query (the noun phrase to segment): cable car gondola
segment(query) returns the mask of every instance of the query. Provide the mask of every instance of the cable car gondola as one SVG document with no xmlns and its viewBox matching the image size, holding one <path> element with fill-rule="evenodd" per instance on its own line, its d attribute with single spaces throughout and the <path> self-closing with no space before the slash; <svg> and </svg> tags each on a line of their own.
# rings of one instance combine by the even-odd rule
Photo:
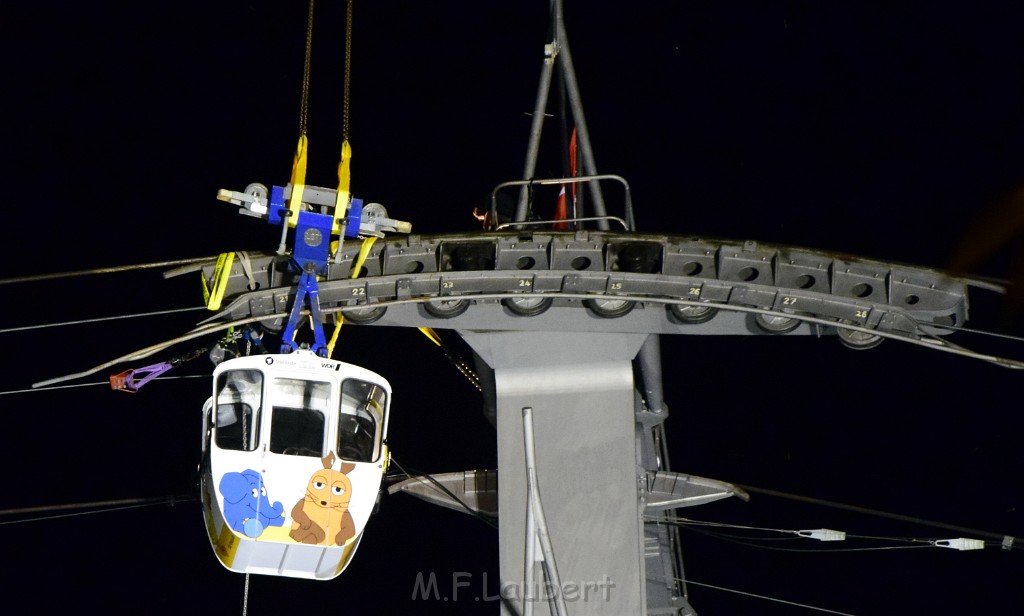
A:
<svg viewBox="0 0 1024 616">
<path fill-rule="evenodd" d="M 208 534 L 216 556 L 225 567 L 236 572 L 325 580 L 337 577 L 352 559 L 376 502 L 389 457 L 386 440 L 391 389 L 386 379 L 361 367 L 322 357 L 306 349 L 291 353 L 247 356 L 220 362 L 213 374 L 214 393 L 203 408 L 204 435 L 201 491 Z"/>
</svg>

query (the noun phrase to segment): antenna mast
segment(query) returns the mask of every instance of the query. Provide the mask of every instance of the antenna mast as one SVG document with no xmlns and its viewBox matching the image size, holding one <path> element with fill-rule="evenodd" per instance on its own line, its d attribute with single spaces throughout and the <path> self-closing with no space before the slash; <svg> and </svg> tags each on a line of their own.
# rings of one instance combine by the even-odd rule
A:
<svg viewBox="0 0 1024 616">
<path fill-rule="evenodd" d="M 558 70 L 567 95 L 573 120 L 576 127 L 581 158 L 585 175 L 598 175 L 571 55 L 563 17 L 563 0 L 551 0 L 551 39 L 544 47 L 544 57 L 533 116 L 523 178 L 532 179 L 535 173 L 541 136 L 553 73 Z M 604 218 L 608 214 L 599 182 L 588 182 L 595 216 Z M 514 218 L 515 222 L 527 221 L 529 192 L 527 187 L 522 187 Z M 608 219 L 601 219 L 596 222 L 600 230 L 610 230 Z M 583 215 L 577 211 L 576 216 Z"/>
</svg>

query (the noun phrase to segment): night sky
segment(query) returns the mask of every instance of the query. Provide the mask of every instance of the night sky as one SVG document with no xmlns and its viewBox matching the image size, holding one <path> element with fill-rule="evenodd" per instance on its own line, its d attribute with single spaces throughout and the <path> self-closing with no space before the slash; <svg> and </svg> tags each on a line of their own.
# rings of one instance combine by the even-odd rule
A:
<svg viewBox="0 0 1024 616">
<path fill-rule="evenodd" d="M 941 269 L 962 265 L 977 276 L 1017 279 L 1024 248 L 1024 6 L 1007 2 L 569 2 L 564 13 L 598 169 L 630 181 L 639 231 L 804 246 Z M 2 106 L 5 278 L 277 248 L 278 230 L 216 200 L 217 189 L 287 183 L 298 130 L 307 11 L 305 2 L 179 2 L 138 5 L 102 1 L 82 3 L 35 2 L 3 9 L 0 32 L 6 92 Z M 1001 534 L 1024 535 L 1018 372 L 893 341 L 856 353 L 830 338 L 670 336 L 662 339 L 672 467 L 678 471 Z M 480 228 L 470 214 L 501 181 L 520 179 L 548 25 L 547 2 L 357 1 L 354 12 L 350 116 L 353 191 L 424 233 L 468 233 Z M 4 477 L 0 509 L 194 493 L 209 362 L 203 357 L 170 374 L 196 377 L 150 384 L 135 396 L 111 391 L 101 383 L 128 364 L 81 380 L 96 387 L 1 395 Z M 0 591 L 9 605 L 28 604 L 35 613 L 99 610 L 174 614 L 242 611 L 244 577 L 221 568 L 208 545 L 198 502 L 0 526 Z M 685 530 L 683 544 L 687 577 L 700 582 L 853 614 L 1012 613 L 1024 571 L 1022 551 L 917 549 L 816 554 L 757 549 Z M 252 576 L 248 613 L 497 614 L 497 603 L 473 601 L 478 590 L 497 588 L 497 532 L 471 517 L 398 495 L 384 499 L 347 571 L 331 583 Z M 434 473 L 495 466 L 495 440 L 477 392 L 414 330 L 355 326 L 344 329 L 336 357 L 378 371 L 394 388 L 389 441 L 399 464 Z M 1 329 L 202 305 L 198 276 L 163 280 L 159 270 L 2 286 Z M 195 312 L 3 333 L 3 392 L 85 369 L 185 332 L 206 315 Z M 333 187 L 342 133 L 345 2 L 318 2 L 315 10 L 308 114 L 309 184 Z M 941 539 L 965 534 L 755 494 L 748 504 L 734 499 L 678 512 L 689 518 L 782 529 L 833 528 L 860 535 Z M 700 614 L 811 614 L 807 609 L 691 585 L 690 600 Z M 1024 314 L 995 293 L 975 291 L 969 327 L 1011 334 L 1024 334 Z M 455 572 L 470 573 L 473 586 L 460 602 L 411 600 L 419 571 L 447 584 Z M 537 177 L 561 176 L 556 100 L 553 95 Z M 1019 343 L 960 332 L 953 341 L 986 352 L 1023 357 Z M 761 545 L 810 549 L 833 546 L 789 541 Z M 449 346 L 470 353 L 453 331 L 440 331 Z M 621 214 L 621 193 L 608 192 L 609 213 Z M 151 360 L 160 361 L 195 348 L 187 343 Z"/>
</svg>

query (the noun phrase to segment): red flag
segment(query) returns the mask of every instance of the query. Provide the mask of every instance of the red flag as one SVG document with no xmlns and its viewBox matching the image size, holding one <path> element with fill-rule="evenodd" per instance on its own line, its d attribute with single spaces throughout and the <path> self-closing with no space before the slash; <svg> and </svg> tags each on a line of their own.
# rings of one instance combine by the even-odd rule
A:
<svg viewBox="0 0 1024 616">
<path fill-rule="evenodd" d="M 566 194 L 565 186 L 563 185 L 559 193 L 555 211 L 554 220 L 564 220 L 568 219 L 567 211 Z M 568 223 L 564 222 L 554 223 L 553 228 L 556 230 L 568 230 Z"/>
<path fill-rule="evenodd" d="M 561 187 L 556 206 L 554 220 L 565 220 L 569 219 L 565 185 Z M 571 138 L 569 150 L 570 156 L 570 177 L 576 177 L 577 173 L 577 152 L 576 129 L 574 128 Z M 574 182 L 571 187 L 573 208 L 573 217 L 575 217 L 576 195 L 576 185 Z M 553 228 L 557 230 L 569 230 L 569 224 L 562 222 L 553 224 Z"/>
</svg>

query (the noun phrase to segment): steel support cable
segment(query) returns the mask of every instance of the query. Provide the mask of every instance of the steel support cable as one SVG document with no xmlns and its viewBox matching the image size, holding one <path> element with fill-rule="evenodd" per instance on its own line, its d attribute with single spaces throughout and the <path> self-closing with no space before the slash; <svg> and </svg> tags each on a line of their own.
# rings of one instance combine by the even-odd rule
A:
<svg viewBox="0 0 1024 616">
<path fill-rule="evenodd" d="M 753 547 L 782 551 L 799 552 L 844 552 L 901 549 L 912 547 L 944 547 L 935 544 L 941 540 L 912 537 L 896 537 L 843 533 L 843 540 L 854 539 L 906 543 L 918 545 L 859 548 L 840 548 L 836 549 L 820 548 L 801 549 L 795 548 L 780 548 L 751 543 L 753 541 L 769 541 L 811 539 L 817 539 L 805 530 L 782 529 L 697 520 L 675 517 L 661 519 L 653 517 L 645 517 L 645 523 L 669 524 L 725 540 L 733 539 L 742 540 L 733 542 Z M 758 531 L 791 535 L 787 537 L 759 537 L 744 535 L 732 535 L 706 530 L 701 530 L 695 527 L 721 528 Z"/>
<path fill-rule="evenodd" d="M 1001 541 L 1003 546 L 1009 549 L 1023 549 L 1024 545 L 1017 544 L 1014 537 L 1010 535 L 944 523 L 909 515 L 899 514 L 811 497 L 730 482 L 734 485 L 749 492 L 789 500 L 844 510 L 856 513 L 889 519 L 979 536 Z"/>
<path fill-rule="evenodd" d="M 34 388 L 46 387 L 58 383 L 91 375 L 121 363 L 143 359 L 177 344 L 234 327 L 256 322 L 284 317 L 285 319 L 290 315 L 282 313 L 275 315 L 243 318 L 225 323 L 215 323 L 201 326 L 183 335 L 130 353 L 104 363 L 88 370 L 31 384 Z"/>
<path fill-rule="evenodd" d="M 705 583 L 687 579 L 686 583 L 718 590 L 785 604 L 826 613 L 844 616 L 856 616 L 847 612 L 842 612 L 833 610 L 772 597 L 729 588 Z M 677 579 L 676 581 L 685 581 Z"/>
<path fill-rule="evenodd" d="M 34 325 L 0 329 L 0 334 L 39 329 L 101 322 L 115 320 L 164 315 L 204 310 L 206 308 L 200 305 L 199 307 L 183 308 L 132 314 L 103 317 Z"/>
<path fill-rule="evenodd" d="M 243 596 L 242 616 L 247 616 L 248 601 L 249 597 L 250 574 L 246 572 L 245 576 Z"/>
<path fill-rule="evenodd" d="M 789 548 L 755 543 L 756 538 L 747 538 L 724 534 L 692 527 L 684 524 L 679 524 L 687 531 L 705 535 L 726 542 L 753 548 L 773 551 L 797 553 L 829 553 L 864 552 L 924 549 L 928 548 L 937 549 L 944 549 L 930 542 L 919 539 L 915 545 L 881 546 L 857 548 Z"/>
<path fill-rule="evenodd" d="M 103 386 L 110 387 L 111 383 L 108 381 L 67 385 L 60 385 L 5 391 L 0 391 L 0 396 L 17 394 L 49 391 L 56 390 L 98 386 Z M 201 378 L 210 379 L 211 375 L 206 374 L 202 375 L 185 375 L 158 377 L 152 379 L 152 381 L 173 380 L 180 380 Z"/>
<path fill-rule="evenodd" d="M 121 266 L 108 267 L 68 272 L 33 275 L 4 279 L 0 279 L 0 285 L 5 285 L 84 276 L 89 275 L 96 275 L 175 266 L 187 265 L 215 261 L 217 257 L 210 257 L 194 258 Z"/>
<path fill-rule="evenodd" d="M 992 332 L 975 328 L 971 328 L 962 326 L 931 323 L 927 326 L 952 331 L 961 331 L 961 332 L 993 337 L 1001 339 L 1010 340 L 1018 342 L 1024 342 L 1024 337 L 1010 334 L 1006 334 L 998 332 Z"/>
<path fill-rule="evenodd" d="M 985 354 L 946 345 L 943 340 L 938 342 L 914 339 L 901 335 L 805 315 L 786 313 L 753 307 L 729 305 L 714 305 L 721 310 L 770 315 L 779 315 L 810 323 L 856 331 L 896 340 L 930 349 L 954 354 L 991 363 L 1014 370 L 1024 370 L 1024 361 Z M 32 387 L 41 387 L 88 376 L 122 362 L 142 359 L 176 344 L 233 327 L 257 322 L 287 318 L 289 313 L 275 313 L 242 318 L 224 322 L 209 322 L 181 336 L 139 350 L 85 371 L 34 383 Z M 613 294 L 581 293 L 558 293 L 557 298 L 579 300 L 603 298 L 627 301 L 707 307 L 709 303 L 697 301 Z M 468 300 L 500 300 L 508 297 L 525 298 L 552 298 L 552 293 L 489 293 L 466 296 Z M 434 297 L 425 296 L 405 299 L 382 300 L 374 302 L 374 306 L 388 306 L 429 302 Z M 320 308 L 322 314 L 332 314 L 351 307 Z"/>
<path fill-rule="evenodd" d="M 450 490 L 431 475 L 422 471 L 415 469 L 409 469 L 413 472 L 417 473 L 416 477 L 398 463 L 393 456 L 388 460 L 396 465 L 405 477 L 409 479 L 426 479 L 432 486 L 463 507 L 470 514 L 479 519 L 492 528 L 497 528 L 497 525 L 492 516 L 479 511 L 474 510 Z"/>
<path fill-rule="evenodd" d="M 0 516 L 19 515 L 97 508 L 85 511 L 77 511 L 57 515 L 36 517 L 14 520 L 0 521 L 0 525 L 6 525 L 70 517 L 160 505 L 166 505 L 173 506 L 179 502 L 189 502 L 197 500 L 195 496 L 187 495 L 174 495 L 161 497 L 124 499 L 57 505 L 40 506 L 6 509 L 0 510 Z"/>
</svg>

